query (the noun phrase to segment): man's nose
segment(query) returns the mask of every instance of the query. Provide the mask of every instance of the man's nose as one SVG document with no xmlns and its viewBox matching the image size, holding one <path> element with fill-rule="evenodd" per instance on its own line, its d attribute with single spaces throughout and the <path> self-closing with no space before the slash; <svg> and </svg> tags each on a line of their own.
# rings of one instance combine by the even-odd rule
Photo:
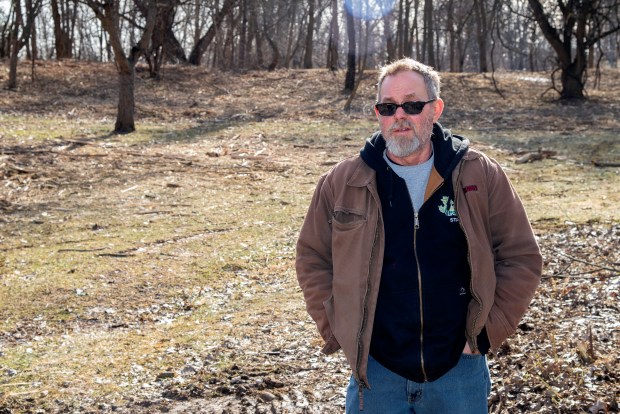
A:
<svg viewBox="0 0 620 414">
<path fill-rule="evenodd" d="M 405 111 L 402 106 L 400 106 L 396 108 L 396 111 L 394 115 L 397 118 L 401 119 L 406 118 L 408 114 Z"/>
</svg>

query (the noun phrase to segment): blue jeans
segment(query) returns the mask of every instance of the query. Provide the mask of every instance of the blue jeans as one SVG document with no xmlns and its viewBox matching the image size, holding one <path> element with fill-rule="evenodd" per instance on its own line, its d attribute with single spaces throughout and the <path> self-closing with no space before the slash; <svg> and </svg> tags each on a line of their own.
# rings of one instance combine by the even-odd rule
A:
<svg viewBox="0 0 620 414">
<path fill-rule="evenodd" d="M 370 356 L 368 363 L 368 378 L 371 389 L 363 388 L 363 413 L 370 414 L 376 413 L 395 414 L 477 414 L 488 413 L 488 404 L 487 400 L 491 389 L 491 382 L 486 357 L 482 355 L 463 354 L 455 367 L 434 382 L 418 383 L 406 379 L 388 370 Z M 352 377 L 347 389 L 346 402 L 346 414 L 360 413 L 359 388 L 357 383 Z"/>
</svg>

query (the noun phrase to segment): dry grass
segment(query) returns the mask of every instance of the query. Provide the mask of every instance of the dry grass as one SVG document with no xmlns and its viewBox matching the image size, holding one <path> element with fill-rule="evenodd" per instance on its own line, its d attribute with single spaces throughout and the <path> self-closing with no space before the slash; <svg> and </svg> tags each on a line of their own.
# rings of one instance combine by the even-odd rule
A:
<svg viewBox="0 0 620 414">
<path fill-rule="evenodd" d="M 342 360 L 317 357 L 318 338 L 304 311 L 293 268 L 296 235 L 319 174 L 344 157 L 355 154 L 376 125 L 369 109 L 375 92 L 370 78 L 363 84 L 351 115 L 340 112 L 346 98 L 338 92 L 343 78 L 317 70 L 242 74 L 210 73 L 198 68 L 168 67 L 161 82 L 143 78 L 137 80 L 137 133 L 125 136 L 109 135 L 114 120 L 115 80 L 112 65 L 46 62 L 37 67 L 37 81 L 21 78 L 18 92 L 0 91 L 0 210 L 0 412 L 37 412 L 140 410 L 150 406 L 175 410 L 174 399 L 226 396 L 222 383 L 243 375 L 276 388 L 298 388 L 275 381 L 282 376 L 314 384 L 306 365 L 335 368 L 332 383 L 343 387 L 347 375 Z M 541 236 L 566 230 L 567 223 L 609 225 L 619 223 L 619 168 L 596 168 L 590 159 L 618 162 L 620 117 L 618 70 L 605 73 L 603 89 L 591 92 L 592 100 L 580 106 L 564 106 L 538 98 L 546 88 L 543 74 L 500 74 L 498 78 L 507 101 L 494 94 L 489 76 L 452 74 L 445 75 L 446 125 L 467 136 L 505 165 Z M 535 151 L 540 147 L 558 152 L 556 157 L 528 164 L 515 164 L 521 149 Z"/>
</svg>

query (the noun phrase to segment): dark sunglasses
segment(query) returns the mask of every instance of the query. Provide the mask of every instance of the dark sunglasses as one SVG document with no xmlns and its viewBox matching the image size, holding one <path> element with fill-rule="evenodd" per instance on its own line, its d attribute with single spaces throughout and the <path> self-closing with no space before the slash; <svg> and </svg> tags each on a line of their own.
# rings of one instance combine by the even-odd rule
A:
<svg viewBox="0 0 620 414">
<path fill-rule="evenodd" d="M 427 101 L 413 101 L 405 102 L 401 104 L 389 103 L 376 103 L 375 106 L 376 109 L 381 116 L 393 116 L 398 108 L 401 107 L 403 108 L 404 112 L 410 115 L 415 115 L 420 114 L 423 110 L 425 105 L 432 102 L 437 99 L 432 99 Z"/>
</svg>

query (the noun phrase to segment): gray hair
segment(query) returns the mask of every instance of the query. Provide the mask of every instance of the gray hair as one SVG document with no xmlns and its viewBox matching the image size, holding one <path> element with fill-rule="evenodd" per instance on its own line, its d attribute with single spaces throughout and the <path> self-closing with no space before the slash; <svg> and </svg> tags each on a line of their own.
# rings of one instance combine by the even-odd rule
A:
<svg viewBox="0 0 620 414">
<path fill-rule="evenodd" d="M 429 98 L 427 99 L 436 99 L 440 97 L 440 92 L 441 84 L 439 74 L 431 67 L 410 58 L 404 58 L 393 62 L 381 68 L 379 75 L 377 89 L 377 102 L 381 102 L 381 89 L 384 79 L 388 76 L 394 75 L 400 72 L 406 71 L 410 71 L 418 73 L 423 76 L 427 93 Z"/>
</svg>

